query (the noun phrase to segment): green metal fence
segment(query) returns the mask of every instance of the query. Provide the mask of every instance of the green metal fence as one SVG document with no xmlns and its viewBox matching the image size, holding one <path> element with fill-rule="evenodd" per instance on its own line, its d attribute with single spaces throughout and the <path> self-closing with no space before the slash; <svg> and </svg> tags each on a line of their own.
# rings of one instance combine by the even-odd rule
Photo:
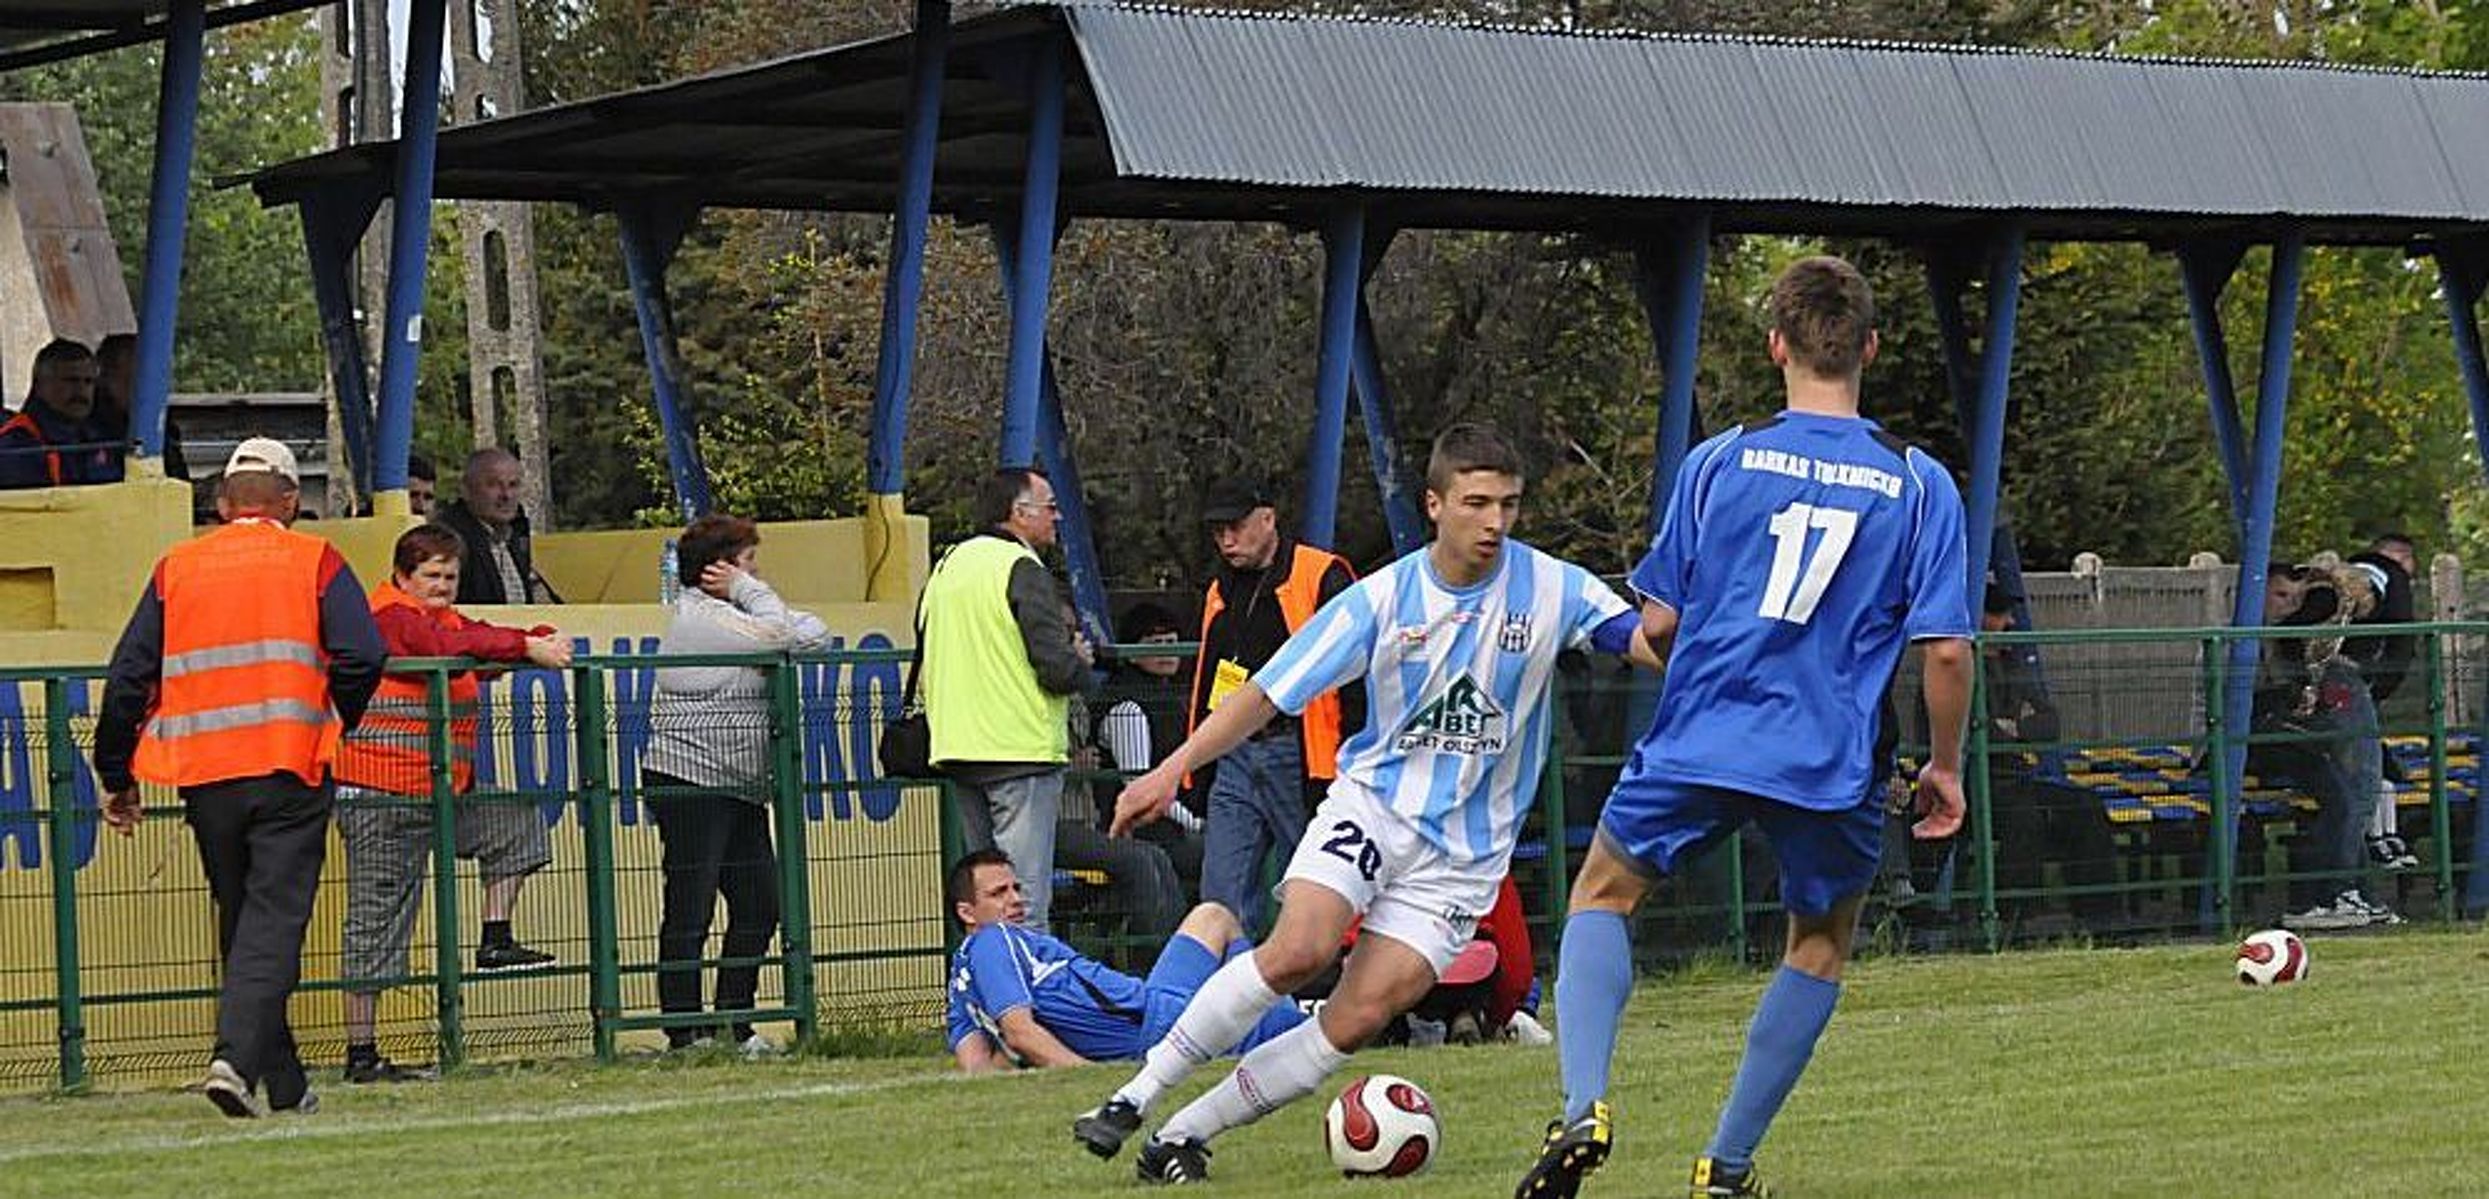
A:
<svg viewBox="0 0 2489 1199">
<path fill-rule="evenodd" d="M 446 661 L 397 662 L 430 678 L 432 795 L 388 801 L 431 808 L 430 898 L 405 978 L 347 980 L 338 947 L 344 861 L 333 851 L 307 947 L 295 1022 L 309 1060 L 334 1063 L 343 1051 L 337 992 L 383 984 L 380 1039 L 394 1058 L 445 1062 L 624 1053 L 653 1044 L 652 1029 L 719 1022 L 718 1014 L 662 1014 L 654 999 L 658 858 L 639 764 L 657 665 L 745 665 L 768 676 L 765 702 L 714 719 L 751 722 L 768 743 L 769 779 L 742 797 L 768 806 L 780 869 L 781 930 L 756 1010 L 733 1017 L 809 1036 L 825 1023 L 938 1024 L 950 928 L 938 881 L 957 834 L 941 782 L 883 780 L 871 754 L 898 695 L 905 653 L 885 650 L 790 657 L 583 657 L 568 672 L 516 671 L 488 684 L 477 790 L 451 793 Z M 2223 701 L 2256 680 L 2230 663 L 2237 641 L 2328 635 L 2322 631 L 2134 630 L 2009 634 L 1984 639 L 1969 753 L 1970 832 L 1945 851 L 1897 839 L 1868 911 L 1873 949 L 1980 949 L 2071 937 L 2117 940 L 2220 934 L 2280 917 L 2292 883 L 2359 885 L 2411 918 L 2451 919 L 2486 900 L 2474 836 L 2487 623 L 2406 626 L 2421 646 L 2409 680 L 2375 724 L 2313 732 L 2230 728 Z M 181 1080 L 195 1071 L 209 1035 L 217 968 L 213 919 L 174 797 L 154 793 L 140 838 L 100 837 L 88 756 L 98 671 L 0 671 L 0 934 L 0 1091 Z M 1513 863 L 1548 958 L 1571 875 L 1608 787 L 1657 700 L 1654 677 L 1583 659 L 1561 670 L 1559 736 Z M 2353 736 L 2381 736 L 2405 773 L 2396 790 L 2422 870 L 2294 870 L 2317 800 L 2299 783 L 2250 769 L 2237 781 L 2211 766 L 2236 749 L 2298 744 L 2320 749 Z M 1638 950 L 1651 962 L 1701 955 L 1769 956 L 1779 944 L 1772 861 L 1758 838 L 1740 837 L 1664 889 L 1639 917 Z M 516 917 L 518 936 L 560 955 L 560 966 L 481 976 L 470 967 L 479 884 L 456 857 L 457 812 L 480 804 L 536 808 L 554 833 L 554 863 L 528 881 Z M 2065 711 L 2091 712 L 2048 741 L 1992 737 L 1986 711 L 1989 652 L 2031 646 Z M 1058 910 L 1075 939 L 1139 967 L 1155 947 L 1072 878 Z M 1116 674 L 1097 709 L 1124 697 L 1165 712 L 1184 703 L 1182 681 Z M 2035 837 L 2019 829 L 2018 790 L 2038 778 L 2062 806 Z M 1897 680 L 1905 733 L 1913 730 L 1914 676 Z M 1115 774 L 1086 774 L 1109 806 Z"/>
</svg>

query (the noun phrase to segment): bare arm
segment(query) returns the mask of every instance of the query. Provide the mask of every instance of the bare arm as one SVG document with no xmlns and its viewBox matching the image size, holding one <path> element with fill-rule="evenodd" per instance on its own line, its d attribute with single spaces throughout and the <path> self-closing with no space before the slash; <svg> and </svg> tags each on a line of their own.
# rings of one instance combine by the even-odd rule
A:
<svg viewBox="0 0 2489 1199">
<path fill-rule="evenodd" d="M 1134 827 L 1162 817 L 1173 804 L 1186 774 L 1223 756 L 1267 724 L 1278 714 L 1278 709 L 1258 683 L 1249 680 L 1232 693 L 1160 764 L 1126 786 L 1118 798 L 1109 835 L 1123 835 Z"/>
<path fill-rule="evenodd" d="M 1671 651 L 1674 636 L 1679 624 L 1679 616 L 1674 608 L 1647 598 L 1642 601 L 1640 611 L 1642 648 L 1652 656 L 1650 664 L 1654 668 L 1663 663 Z M 1638 664 L 1644 664 L 1641 656 L 1637 653 L 1632 659 Z"/>
<path fill-rule="evenodd" d="M 954 1050 L 955 1062 L 964 1073 L 977 1074 L 997 1072 L 1010 1068 L 1011 1064 L 1007 1056 L 1000 1051 L 986 1033 L 978 1031 L 963 1037 Z"/>
<path fill-rule="evenodd" d="M 1963 732 L 1969 709 L 1972 680 L 1972 646 L 1966 638 L 1942 638 L 1922 643 L 1923 690 L 1928 713 L 1931 748 L 1929 761 L 1919 774 L 1917 807 L 1924 817 L 1912 827 L 1913 835 L 1921 839 L 1938 839 L 1952 835 L 1961 827 L 1964 809 L 1961 780 Z"/>
<path fill-rule="evenodd" d="M 1035 1019 L 1030 1008 L 1022 1007 L 1005 1013 L 998 1019 L 1002 1037 L 1019 1059 L 1032 1067 L 1047 1068 L 1087 1064 L 1087 1060 L 1065 1045 Z"/>
</svg>

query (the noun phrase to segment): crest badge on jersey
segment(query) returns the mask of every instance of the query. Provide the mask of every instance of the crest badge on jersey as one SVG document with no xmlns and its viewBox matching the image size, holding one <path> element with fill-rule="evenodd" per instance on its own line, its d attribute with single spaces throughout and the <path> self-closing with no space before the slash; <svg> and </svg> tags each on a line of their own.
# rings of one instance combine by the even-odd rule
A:
<svg viewBox="0 0 2489 1199">
<path fill-rule="evenodd" d="M 1527 612 L 1507 615 L 1503 622 L 1497 643 L 1502 652 L 1514 654 L 1525 653 L 1529 647 L 1532 624 L 1532 617 Z"/>
</svg>

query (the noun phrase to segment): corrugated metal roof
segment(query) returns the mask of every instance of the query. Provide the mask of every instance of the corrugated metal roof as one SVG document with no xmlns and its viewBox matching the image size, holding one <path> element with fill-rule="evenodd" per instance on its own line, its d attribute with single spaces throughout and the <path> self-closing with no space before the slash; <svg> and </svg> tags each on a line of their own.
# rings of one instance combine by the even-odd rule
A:
<svg viewBox="0 0 2489 1199">
<path fill-rule="evenodd" d="M 1012 6 L 954 26 L 933 192 L 936 211 L 981 218 L 1007 208 L 1020 186 L 1029 104 L 1021 79 L 1030 54 L 1071 53 L 1061 209 L 1066 216 L 1314 221 L 1347 190 L 1368 196 L 1397 224 L 1610 232 L 1700 203 L 1720 230 L 1930 236 L 2011 211 L 2041 238 L 2268 237 L 2289 226 L 2315 242 L 2401 243 L 2489 231 L 2489 79 L 2308 64 L 2155 60 L 2033 51 L 1693 35 L 1592 35 L 1366 19 L 1081 4 Z M 442 132 L 435 192 L 443 198 L 568 199 L 597 205 L 653 188 L 711 205 L 887 212 L 895 202 L 910 35 L 897 35 Z M 272 204 L 334 182 L 386 187 L 395 147 L 379 142 L 271 167 L 253 180 Z"/>
<path fill-rule="evenodd" d="M 1404 22 L 1077 5 L 1065 10 L 1121 176 L 1277 187 L 1469 192 L 1735 203 L 1769 202 L 1984 211 L 2063 211 L 2489 221 L 2489 81 L 2319 67 L 2149 60 L 1931 47 L 1692 37 L 1602 37 Z"/>
</svg>

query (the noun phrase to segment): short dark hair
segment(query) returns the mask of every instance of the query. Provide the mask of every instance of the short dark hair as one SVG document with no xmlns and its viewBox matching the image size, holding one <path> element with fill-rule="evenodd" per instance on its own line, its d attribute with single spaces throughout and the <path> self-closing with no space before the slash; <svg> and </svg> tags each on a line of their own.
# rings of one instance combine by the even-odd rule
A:
<svg viewBox="0 0 2489 1199">
<path fill-rule="evenodd" d="M 706 568 L 714 562 L 730 561 L 745 549 L 759 544 L 760 536 L 756 523 L 748 518 L 724 514 L 710 514 L 694 520 L 677 541 L 678 579 L 686 587 L 697 587 Z"/>
<path fill-rule="evenodd" d="M 973 902 L 976 892 L 974 877 L 979 868 L 997 865 L 1009 868 L 1013 865 L 1010 857 L 1000 849 L 991 847 L 969 852 L 952 865 L 946 880 L 946 894 L 952 904 Z"/>
<path fill-rule="evenodd" d="M 427 456 L 419 452 L 410 452 L 407 461 L 407 474 L 410 479 L 418 478 L 437 483 L 437 474 L 432 460 Z"/>
<path fill-rule="evenodd" d="M 1438 495 L 1447 494 L 1456 475 L 1474 471 L 1489 471 L 1518 478 L 1524 474 L 1519 454 L 1501 433 L 1485 425 L 1473 423 L 1458 423 L 1443 429 L 1434 440 L 1427 465 L 1426 487 Z"/>
<path fill-rule="evenodd" d="M 1002 525 L 1009 520 L 1014 504 L 1032 488 L 1034 480 L 1047 477 L 1042 469 L 1032 466 L 1000 468 L 988 475 L 979 488 L 975 516 L 980 527 L 988 528 Z"/>
<path fill-rule="evenodd" d="M 1845 260 L 1831 256 L 1812 256 L 1791 264 L 1774 283 L 1767 302 L 1773 329 L 1780 334 L 1792 360 L 1819 377 L 1839 378 L 1859 371 L 1876 322 L 1873 294 L 1861 271 Z"/>
<path fill-rule="evenodd" d="M 1117 635 L 1119 642 L 1128 644 L 1137 643 L 1152 635 L 1168 633 L 1183 634 L 1184 628 L 1174 613 L 1156 602 L 1144 600 L 1135 604 L 1126 610 L 1118 624 Z"/>
<path fill-rule="evenodd" d="M 47 368 L 74 362 L 93 361 L 95 357 L 94 351 L 84 344 L 69 338 L 55 338 L 37 351 L 32 364 L 33 377 L 40 377 Z"/>
<path fill-rule="evenodd" d="M 138 347 L 135 333 L 112 333 L 101 339 L 93 353 L 99 364 L 108 369 L 117 361 L 135 354 Z"/>
<path fill-rule="evenodd" d="M 461 536 L 447 526 L 435 523 L 425 523 L 408 530 L 397 539 L 393 553 L 393 571 L 399 575 L 409 575 L 424 563 L 435 558 L 446 557 L 456 560 L 463 559 L 465 546 Z"/>
</svg>

